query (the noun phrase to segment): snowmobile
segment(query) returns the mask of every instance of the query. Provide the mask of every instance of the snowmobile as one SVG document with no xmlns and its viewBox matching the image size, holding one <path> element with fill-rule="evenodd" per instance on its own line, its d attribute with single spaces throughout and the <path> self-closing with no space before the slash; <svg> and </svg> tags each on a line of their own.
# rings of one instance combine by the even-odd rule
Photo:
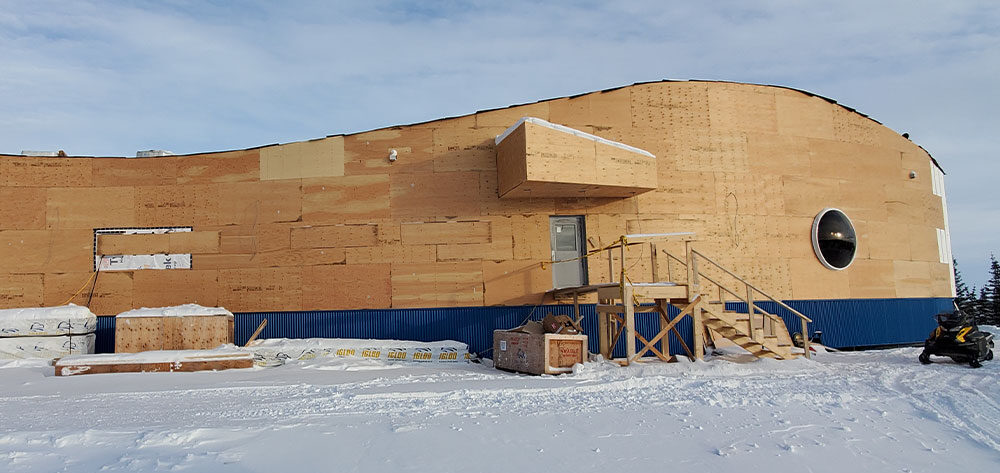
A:
<svg viewBox="0 0 1000 473">
<path fill-rule="evenodd" d="M 992 333 L 980 331 L 975 323 L 971 318 L 956 307 L 953 312 L 943 312 L 936 315 L 938 326 L 925 342 L 923 351 L 918 358 L 921 363 L 926 364 L 931 363 L 930 355 L 949 357 L 957 363 L 967 363 L 974 368 L 981 368 L 981 362 L 994 359 L 992 349 L 994 345 Z"/>
</svg>

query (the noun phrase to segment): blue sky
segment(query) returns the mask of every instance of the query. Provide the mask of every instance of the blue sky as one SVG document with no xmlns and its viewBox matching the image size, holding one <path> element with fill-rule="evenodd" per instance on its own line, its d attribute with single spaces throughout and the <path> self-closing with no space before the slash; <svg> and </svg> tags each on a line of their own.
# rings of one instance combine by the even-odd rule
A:
<svg viewBox="0 0 1000 473">
<path fill-rule="evenodd" d="M 93 1 L 1 0 L 0 5 L 0 153 L 63 149 L 72 154 L 121 156 L 152 148 L 184 153 L 249 147 L 421 121 L 657 79 L 711 79 L 784 85 L 830 97 L 909 135 L 937 158 L 946 171 L 954 251 L 966 281 L 981 286 L 989 252 L 1000 252 L 1000 201 L 992 193 L 1000 165 L 995 155 L 1000 127 L 1000 2 L 843 0 L 838 2 L 758 1 L 674 2 L 625 0 L 613 2 L 452 1 L 436 2 L 368 1 Z"/>
</svg>

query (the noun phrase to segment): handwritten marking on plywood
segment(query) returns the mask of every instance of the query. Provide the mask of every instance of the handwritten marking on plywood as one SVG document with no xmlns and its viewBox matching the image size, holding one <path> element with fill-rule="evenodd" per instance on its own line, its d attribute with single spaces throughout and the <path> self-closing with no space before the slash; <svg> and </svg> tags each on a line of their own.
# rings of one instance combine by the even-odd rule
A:
<svg viewBox="0 0 1000 473">
<path fill-rule="evenodd" d="M 271 267 L 267 268 L 219 270 L 219 305 L 235 312 L 261 310 L 301 310 L 302 298 L 302 267 Z"/>
<path fill-rule="evenodd" d="M 263 148 L 259 150 L 260 180 L 294 179 L 316 177 L 344 176 L 344 137 L 336 136 L 319 140 L 291 143 Z"/>
<path fill-rule="evenodd" d="M 390 175 L 390 202 L 391 210 L 393 218 L 443 217 L 475 216 L 480 214 L 479 189 L 479 172 L 471 171 L 419 173 L 407 174 Z"/>
<path fill-rule="evenodd" d="M 0 160 L 0 186 L 19 187 L 49 187 L 55 184 L 64 187 L 92 186 L 92 181 L 93 159 L 68 158 L 4 156 Z"/>
<path fill-rule="evenodd" d="M 0 308 L 9 308 L 40 307 L 43 301 L 43 280 L 41 274 L 8 274 L 4 275 L 0 275 Z"/>
<path fill-rule="evenodd" d="M 310 266 L 303 269 L 302 305 L 304 310 L 356 309 L 389 307 L 391 302 L 390 277 L 390 264 L 359 264 L 350 266 L 344 265 L 330 265 Z"/>
<path fill-rule="evenodd" d="M 330 248 L 337 247 L 341 248 L 365 246 L 373 246 L 377 244 L 377 225 L 332 225 L 326 226 L 291 228 L 291 242 L 292 248 Z"/>
<path fill-rule="evenodd" d="M 79 305 L 87 305 L 94 314 L 101 315 L 114 315 L 132 309 L 132 272 L 103 272 L 88 286 L 69 302 Z M 66 302 L 91 276 L 91 272 L 73 272 L 71 273 L 48 273 L 44 275 L 44 306 L 57 306 Z"/>
</svg>

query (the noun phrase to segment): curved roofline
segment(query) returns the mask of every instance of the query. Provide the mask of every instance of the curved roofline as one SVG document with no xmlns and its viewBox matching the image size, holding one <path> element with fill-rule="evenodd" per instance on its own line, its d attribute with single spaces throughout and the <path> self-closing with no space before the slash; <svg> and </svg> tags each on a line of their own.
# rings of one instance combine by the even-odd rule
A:
<svg viewBox="0 0 1000 473">
<path fill-rule="evenodd" d="M 315 141 L 340 136 L 348 136 L 377 131 L 410 126 L 414 126 L 471 116 L 476 114 L 553 101 L 555 100 L 575 98 L 591 94 L 609 92 L 634 86 L 658 83 L 671 83 L 694 82 L 744 85 L 775 88 L 793 91 L 812 97 L 819 98 L 865 118 L 885 127 L 883 123 L 851 107 L 842 104 L 831 98 L 808 91 L 787 86 L 733 81 L 694 79 L 661 79 L 641 82 L 571 95 L 550 98 L 529 102 L 519 103 L 506 106 L 480 110 L 467 114 L 444 117 L 418 122 L 392 125 L 348 133 L 342 133 L 332 134 L 319 138 L 281 143 L 274 143 L 240 149 L 235 149 L 171 155 L 182 157 L 187 156 L 219 154 L 223 153 L 254 150 L 286 144 Z M 925 152 L 935 166 L 944 173 L 944 169 L 924 147 L 913 143 Z M 120 158 L 131 159 L 124 156 L 88 156 L 74 155 L 70 157 L 105 158 Z M 0 152 L 0 156 L 23 156 L 21 155 L 5 155 Z"/>
</svg>

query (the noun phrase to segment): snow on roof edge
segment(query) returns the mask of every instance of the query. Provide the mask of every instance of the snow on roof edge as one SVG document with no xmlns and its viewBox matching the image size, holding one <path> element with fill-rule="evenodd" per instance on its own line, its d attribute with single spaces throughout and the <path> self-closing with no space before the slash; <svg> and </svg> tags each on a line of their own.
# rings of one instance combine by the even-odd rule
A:
<svg viewBox="0 0 1000 473">
<path fill-rule="evenodd" d="M 534 117 L 523 117 L 494 139 L 497 146 L 518 127 L 522 124 L 527 122 L 548 128 L 554 130 L 570 134 L 586 139 L 605 144 L 649 157 L 655 159 L 655 155 L 647 151 L 622 143 L 610 140 L 562 125 L 552 123 L 542 119 Z"/>
</svg>

